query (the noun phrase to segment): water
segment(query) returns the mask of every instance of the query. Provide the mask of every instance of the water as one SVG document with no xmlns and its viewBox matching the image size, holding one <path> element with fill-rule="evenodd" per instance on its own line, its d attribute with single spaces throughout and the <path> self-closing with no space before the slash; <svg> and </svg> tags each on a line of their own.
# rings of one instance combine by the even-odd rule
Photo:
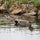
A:
<svg viewBox="0 0 40 40">
<path fill-rule="evenodd" d="M 32 32 L 27 28 L 5 28 L 7 29 L 3 28 L 0 28 L 0 40 L 40 40 L 40 31 L 37 29 L 33 30 Z"/>
<path fill-rule="evenodd" d="M 13 24 L 9 25 L 0 25 L 0 40 L 40 40 L 40 20 L 36 21 L 38 22 L 32 24 L 32 28 L 24 27 L 23 28 L 21 27 L 13 26 Z M 33 30 L 32 31 L 32 29 L 33 29 Z"/>
</svg>

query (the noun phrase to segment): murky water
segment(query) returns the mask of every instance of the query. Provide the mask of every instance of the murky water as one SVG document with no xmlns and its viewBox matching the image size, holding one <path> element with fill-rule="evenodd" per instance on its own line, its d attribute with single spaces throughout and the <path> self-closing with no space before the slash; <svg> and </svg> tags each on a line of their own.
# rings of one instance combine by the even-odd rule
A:
<svg viewBox="0 0 40 40">
<path fill-rule="evenodd" d="M 32 28 L 31 29 L 27 27 L 23 28 L 25 27 L 22 28 L 22 27 L 13 26 L 13 24 L 11 25 L 0 25 L 0 40 L 40 40 L 40 20 L 36 21 L 38 22 L 32 24 Z M 6 20 L 6 19 L 5 18 L 5 20 Z M 1 27 L 2 27 L 2 28 L 1 29 Z M 5 27 L 6 27 L 6 28 L 5 29 Z M 32 31 L 32 29 L 33 29 L 33 30 Z"/>
</svg>

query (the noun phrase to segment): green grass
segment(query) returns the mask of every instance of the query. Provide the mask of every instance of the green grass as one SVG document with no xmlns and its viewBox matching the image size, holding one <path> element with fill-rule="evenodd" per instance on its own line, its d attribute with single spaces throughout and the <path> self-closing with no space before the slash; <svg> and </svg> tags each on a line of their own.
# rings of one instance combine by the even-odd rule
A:
<svg viewBox="0 0 40 40">
<path fill-rule="evenodd" d="M 20 2 L 25 4 L 28 3 L 28 0 L 20 0 Z"/>
<path fill-rule="evenodd" d="M 7 0 L 5 1 L 6 0 L 2 1 L 4 2 L 5 9 L 6 7 L 7 9 L 11 7 L 13 4 L 13 6 L 17 6 L 21 3 L 26 4 L 30 1 L 26 0 Z M 37 7 L 40 7 L 40 0 L 32 0 L 32 3 L 30 3 Z M 0 0 L 0 4 L 1 3 L 3 2 Z M 16 2 L 17 2 L 17 3 L 16 4 Z"/>
<path fill-rule="evenodd" d="M 4 3 L 5 8 L 7 9 L 11 7 L 13 5 L 14 1 L 12 0 L 6 0 Z"/>
<path fill-rule="evenodd" d="M 37 7 L 40 7 L 40 0 L 32 0 L 32 4 Z"/>
<path fill-rule="evenodd" d="M 4 1 L 6 0 L 2 1 L 4 2 L 4 6 L 7 10 L 8 9 L 13 5 L 13 6 L 17 6 L 21 3 L 25 3 L 24 4 L 28 3 L 28 0 L 8 0 Z M 0 4 L 1 3 L 3 2 L 0 0 Z"/>
</svg>

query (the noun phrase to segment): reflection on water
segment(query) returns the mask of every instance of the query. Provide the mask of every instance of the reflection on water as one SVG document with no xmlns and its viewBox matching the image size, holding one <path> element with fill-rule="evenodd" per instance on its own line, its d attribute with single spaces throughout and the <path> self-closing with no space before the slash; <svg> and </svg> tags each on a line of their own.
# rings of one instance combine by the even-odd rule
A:
<svg viewBox="0 0 40 40">
<path fill-rule="evenodd" d="M 37 21 L 36 22 L 37 26 L 38 24 L 38 29 L 40 29 L 40 20 L 39 20 Z"/>
<path fill-rule="evenodd" d="M 0 39 L 3 40 L 40 40 L 40 31 L 38 29 L 34 29 L 32 32 L 27 28 L 5 28 L 7 29 L 3 28 L 0 28 Z"/>
</svg>

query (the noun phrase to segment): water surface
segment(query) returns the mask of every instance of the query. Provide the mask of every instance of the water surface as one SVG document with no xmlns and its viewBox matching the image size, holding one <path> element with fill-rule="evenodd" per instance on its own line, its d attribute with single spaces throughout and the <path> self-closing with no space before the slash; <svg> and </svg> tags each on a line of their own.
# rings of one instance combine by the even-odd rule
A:
<svg viewBox="0 0 40 40">
<path fill-rule="evenodd" d="M 40 20 L 37 21 L 37 22 L 32 24 L 32 28 L 29 29 L 29 27 L 24 27 L 22 28 L 22 27 L 13 26 L 13 24 L 12 25 L 6 23 L 6 25 L 4 25 L 5 23 L 2 21 L 4 24 L 0 24 L 0 40 L 40 40 Z M 33 30 L 32 30 L 33 27 Z M 7 22 L 5 21 L 5 22 Z M 6 20 L 6 19 L 5 19 Z"/>
</svg>

